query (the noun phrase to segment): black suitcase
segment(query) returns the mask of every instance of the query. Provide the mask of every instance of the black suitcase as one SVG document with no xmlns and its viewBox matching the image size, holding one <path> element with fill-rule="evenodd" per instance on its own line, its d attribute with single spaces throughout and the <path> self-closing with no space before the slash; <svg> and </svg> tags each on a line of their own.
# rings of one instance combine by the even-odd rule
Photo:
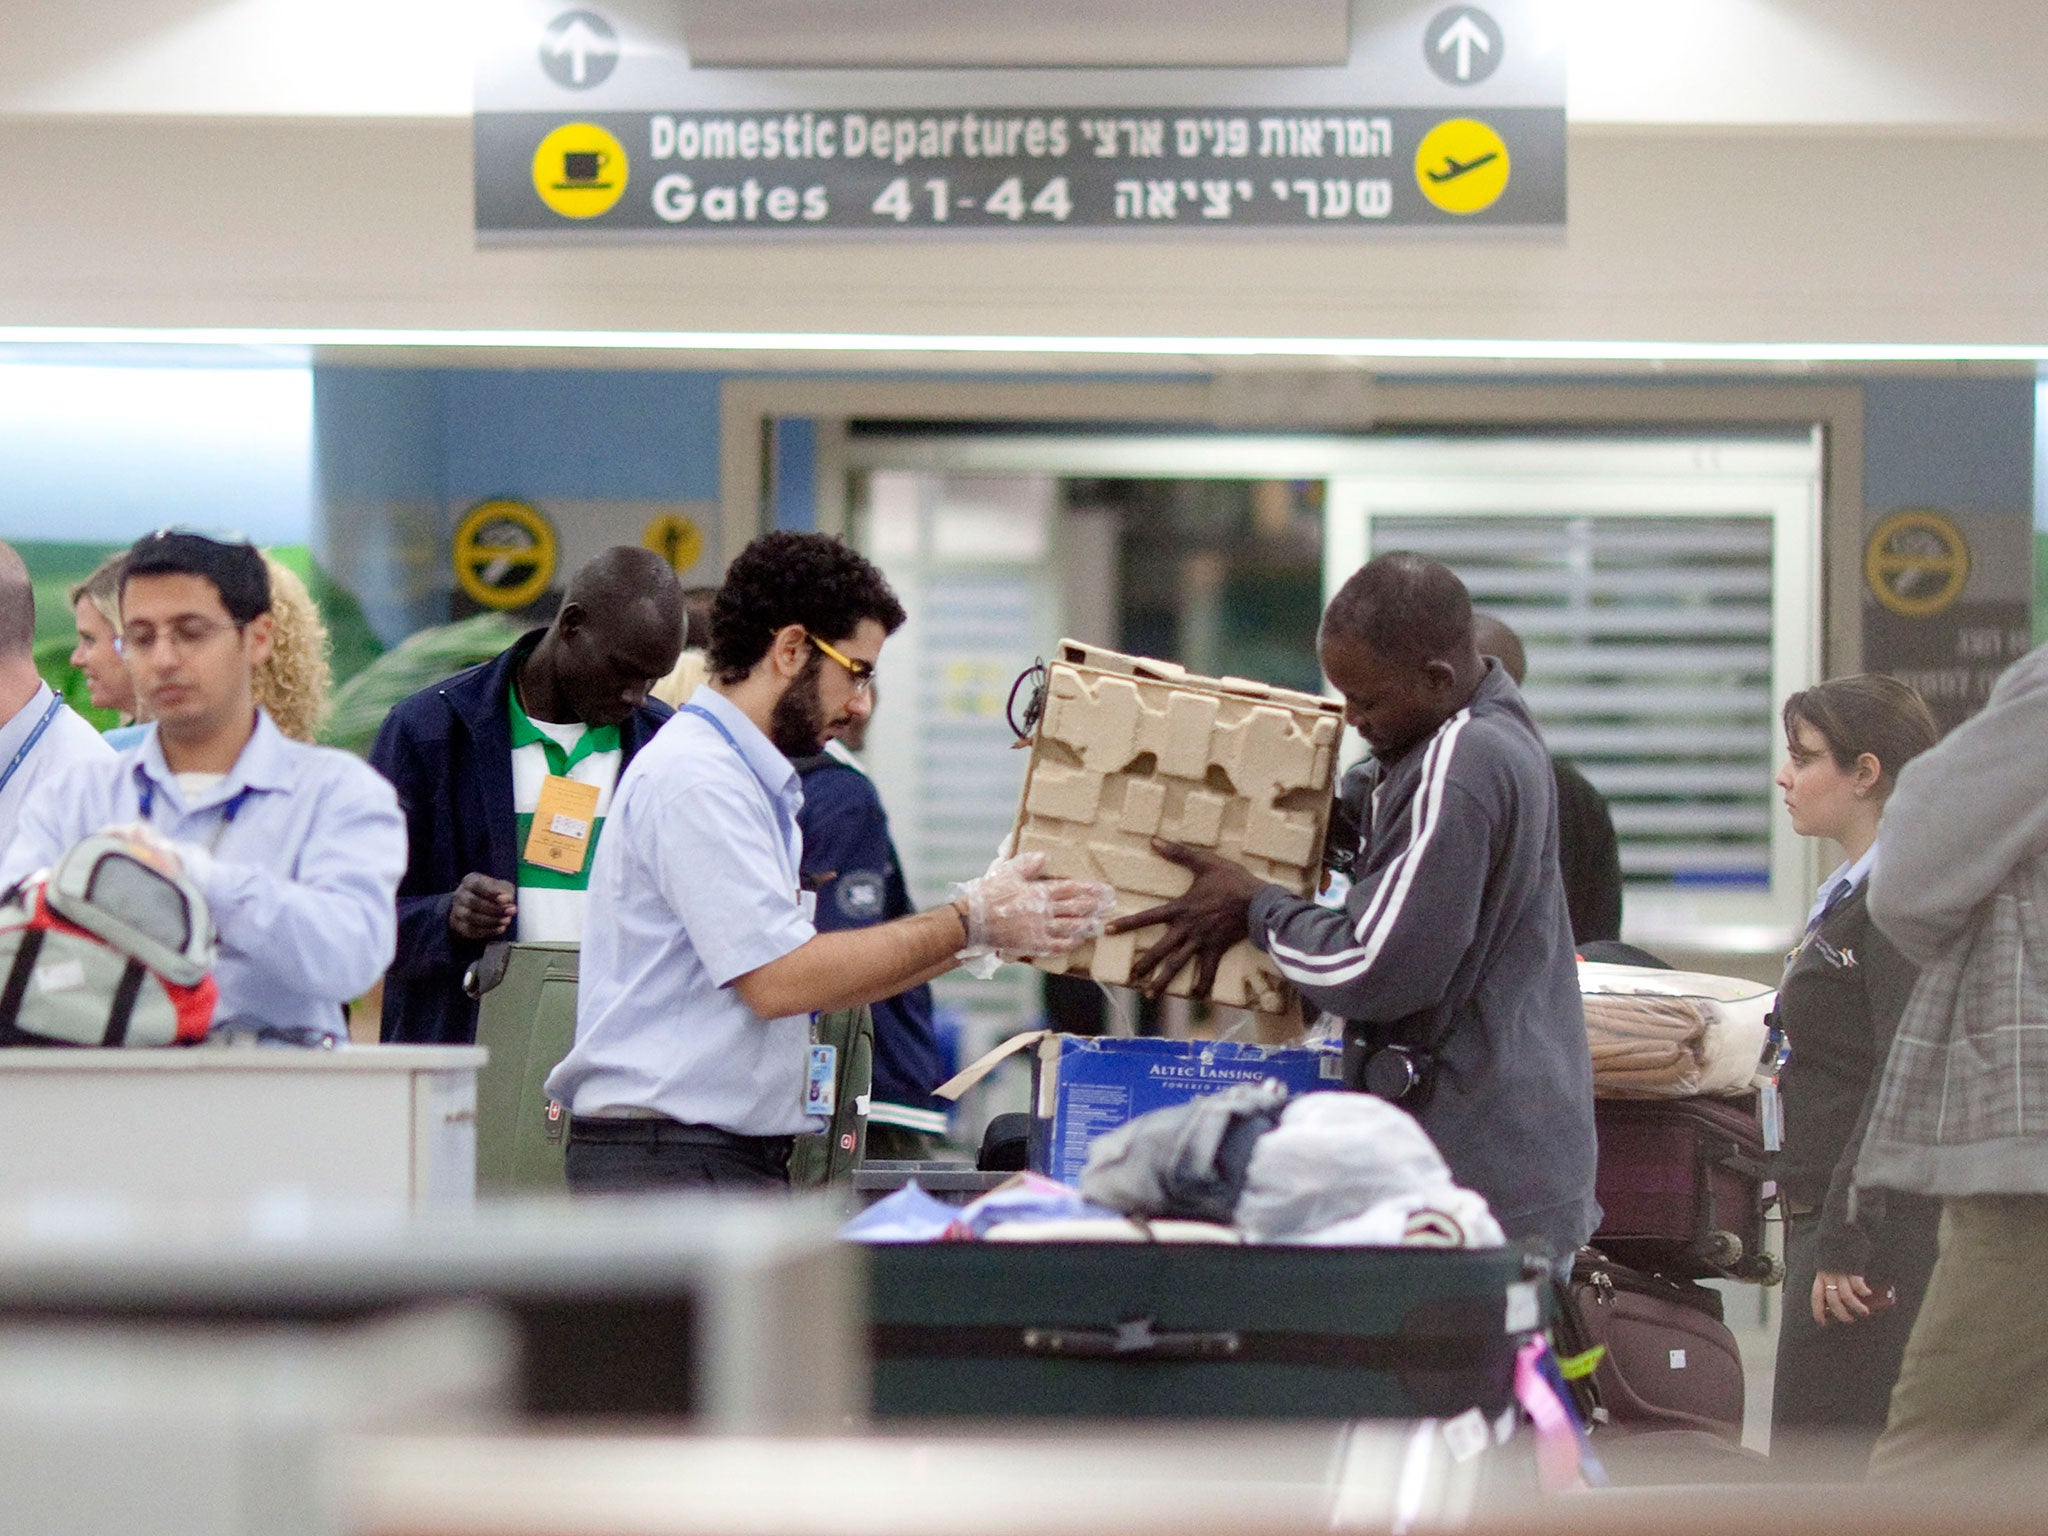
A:
<svg viewBox="0 0 2048 1536">
<path fill-rule="evenodd" d="M 1573 1270 L 1567 1317 L 1560 1319 L 1560 1348 L 1569 1353 L 1602 1345 L 1605 1351 L 1592 1377 L 1593 1419 L 1624 1430 L 1701 1430 L 1737 1446 L 1741 1442 L 1745 1400 L 1744 1370 L 1737 1342 L 1722 1320 L 1721 1299 L 1716 1292 L 1690 1282 L 1665 1280 L 1639 1273 L 1595 1251 L 1583 1249 Z"/>
<path fill-rule="evenodd" d="M 880 1245 L 871 1249 L 870 1312 L 877 1417 L 1218 1419 L 1326 1419 L 1444 1417 L 1476 1407 L 1492 1419 L 1512 1405 L 1515 1349 L 1549 1320 L 1553 1294 L 1547 1271 L 1515 1250 L 1352 1249 L 1167 1243 L 962 1243 Z"/>
<path fill-rule="evenodd" d="M 1595 1099 L 1598 1145 L 1596 1191 L 1604 1216 L 1592 1241 L 1603 1253 L 1634 1269 L 1675 1278 L 1716 1277 L 1770 1283 L 1782 1279 L 1782 1266 L 1766 1251 L 1763 1188 L 1770 1172 L 1753 1094 L 1737 1098 L 1701 1097 L 1657 1100 Z"/>
</svg>

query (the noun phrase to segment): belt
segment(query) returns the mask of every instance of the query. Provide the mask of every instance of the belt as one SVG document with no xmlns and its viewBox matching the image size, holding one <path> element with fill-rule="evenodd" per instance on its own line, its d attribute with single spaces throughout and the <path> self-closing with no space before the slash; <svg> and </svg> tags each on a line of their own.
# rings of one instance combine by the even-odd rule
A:
<svg viewBox="0 0 2048 1536">
<path fill-rule="evenodd" d="M 721 1146 L 773 1155 L 787 1155 L 795 1140 L 792 1136 L 747 1136 L 709 1125 L 687 1124 L 664 1118 L 638 1118 L 571 1116 L 570 1140 L 598 1143 L 645 1145 L 663 1144 Z"/>
</svg>

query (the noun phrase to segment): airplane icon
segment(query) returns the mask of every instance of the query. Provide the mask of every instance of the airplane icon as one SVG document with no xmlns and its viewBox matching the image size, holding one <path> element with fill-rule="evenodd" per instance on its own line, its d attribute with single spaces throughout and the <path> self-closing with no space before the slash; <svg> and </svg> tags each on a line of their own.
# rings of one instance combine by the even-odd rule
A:
<svg viewBox="0 0 2048 1536">
<path fill-rule="evenodd" d="M 1439 185 L 1449 182 L 1469 173 L 1499 158 L 1498 152 L 1489 152 L 1468 162 L 1460 162 L 1447 155 L 1444 169 L 1440 171 L 1429 171 L 1425 173 L 1430 181 Z"/>
</svg>

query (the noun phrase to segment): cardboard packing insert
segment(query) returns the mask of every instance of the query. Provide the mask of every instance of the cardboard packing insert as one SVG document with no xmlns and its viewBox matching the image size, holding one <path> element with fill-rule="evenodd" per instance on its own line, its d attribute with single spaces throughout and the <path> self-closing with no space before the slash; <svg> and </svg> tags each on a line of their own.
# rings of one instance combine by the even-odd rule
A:
<svg viewBox="0 0 2048 1536">
<path fill-rule="evenodd" d="M 1064 640 L 1049 670 L 1042 718 L 1032 740 L 1016 835 L 1019 852 L 1042 851 L 1054 874 L 1105 881 L 1117 890 L 1116 915 L 1138 912 L 1184 893 L 1191 872 L 1151 850 L 1153 835 L 1215 852 L 1296 895 L 1311 896 L 1319 878 L 1342 722 L 1341 705 L 1333 700 L 1240 679 L 1192 676 L 1178 666 Z M 1224 955 L 1211 994 L 1214 1002 L 1273 1015 L 1291 1014 L 1293 994 L 1268 957 L 1244 941 Z M 1128 986 L 1132 960 L 1165 931 L 1157 927 L 1094 942 L 1067 956 L 1034 961 L 1041 969 Z M 1187 996 L 1195 978 L 1191 967 L 1172 980 L 1168 992 Z"/>
</svg>

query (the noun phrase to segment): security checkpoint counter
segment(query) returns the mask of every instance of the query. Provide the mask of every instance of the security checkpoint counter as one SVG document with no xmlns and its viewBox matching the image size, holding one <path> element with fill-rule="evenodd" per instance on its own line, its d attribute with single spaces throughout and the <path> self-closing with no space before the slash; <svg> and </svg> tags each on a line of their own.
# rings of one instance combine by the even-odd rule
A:
<svg viewBox="0 0 2048 1536">
<path fill-rule="evenodd" d="M 476 1077 L 487 1056 L 481 1048 L 449 1046 L 348 1046 L 330 1050 L 209 1044 L 181 1050 L 0 1050 L 0 1201 L 38 1203 L 306 1199 L 388 1202 L 418 1208 L 461 1208 L 474 1201 Z"/>
</svg>

